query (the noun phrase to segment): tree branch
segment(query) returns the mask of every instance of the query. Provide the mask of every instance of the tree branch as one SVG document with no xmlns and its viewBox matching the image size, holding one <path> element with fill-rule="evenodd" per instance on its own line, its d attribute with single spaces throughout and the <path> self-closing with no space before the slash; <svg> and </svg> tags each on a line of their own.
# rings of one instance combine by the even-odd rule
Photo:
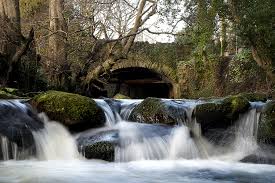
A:
<svg viewBox="0 0 275 183">
<path fill-rule="evenodd" d="M 34 39 L 34 29 L 32 28 L 29 33 L 29 36 L 28 37 L 16 52 L 14 56 L 12 58 L 12 63 L 18 62 L 21 57 L 26 53 L 30 46 L 30 45 Z"/>
</svg>

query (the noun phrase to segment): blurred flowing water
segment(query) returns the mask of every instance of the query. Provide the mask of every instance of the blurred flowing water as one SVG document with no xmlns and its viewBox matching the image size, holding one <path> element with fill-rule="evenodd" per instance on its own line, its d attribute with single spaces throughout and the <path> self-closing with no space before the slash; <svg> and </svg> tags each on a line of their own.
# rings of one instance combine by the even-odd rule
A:
<svg viewBox="0 0 275 183">
<path fill-rule="evenodd" d="M 179 116 L 178 124 L 174 127 L 169 127 L 162 125 L 154 125 L 131 122 L 128 121 L 131 112 L 142 100 L 119 100 L 120 104 L 118 108 L 114 107 L 108 102 L 103 99 L 97 99 L 97 104 L 104 110 L 106 118 L 106 129 L 110 130 L 118 130 L 120 145 L 115 148 L 115 163 L 109 163 L 99 160 L 86 160 L 78 151 L 75 138 L 60 124 L 49 120 L 45 114 L 40 114 L 40 118 L 45 124 L 44 129 L 33 132 L 37 154 L 35 157 L 31 155 L 28 159 L 18 161 L 14 158 L 9 157 L 17 157 L 17 146 L 13 142 L 9 142 L 4 136 L 0 136 L 1 149 L 4 161 L 0 162 L 0 183 L 26 182 L 30 183 L 67 182 L 71 183 L 76 182 L 199 182 L 275 182 L 275 166 L 271 165 L 250 164 L 238 163 L 242 158 L 257 151 L 258 147 L 257 140 L 257 133 L 260 113 L 257 109 L 258 105 L 251 105 L 251 109 L 240 117 L 233 129 L 235 135 L 232 141 L 228 142 L 226 146 L 219 147 L 212 143 L 202 136 L 200 126 L 192 115 L 193 109 L 199 101 L 169 100 L 165 100 L 165 102 L 175 102 L 180 115 L 185 114 L 185 116 Z"/>
</svg>

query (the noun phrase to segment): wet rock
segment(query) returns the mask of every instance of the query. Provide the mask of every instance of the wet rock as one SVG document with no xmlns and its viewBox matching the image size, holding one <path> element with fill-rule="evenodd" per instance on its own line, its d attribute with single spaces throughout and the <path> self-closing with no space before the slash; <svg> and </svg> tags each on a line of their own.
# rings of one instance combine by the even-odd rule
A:
<svg viewBox="0 0 275 183">
<path fill-rule="evenodd" d="M 275 145 L 275 101 L 270 101 L 265 105 L 262 113 L 261 113 L 259 125 L 258 130 L 258 140 L 263 143 L 271 144 Z"/>
<path fill-rule="evenodd" d="M 159 99 L 157 98 L 146 98 L 146 99 L 134 108 L 130 115 L 129 120 L 137 122 L 146 123 L 157 123 L 173 125 L 186 121 L 187 117 L 186 110 L 185 112 L 185 107 L 173 101 Z"/>
<path fill-rule="evenodd" d="M 208 131 L 215 129 L 226 129 L 234 124 L 234 123 L 238 118 L 240 114 L 244 113 L 248 110 L 250 106 L 249 102 L 246 98 L 239 96 L 229 96 L 229 97 L 222 99 L 217 100 L 208 102 L 202 104 L 198 104 L 195 108 L 194 112 L 194 116 L 196 117 L 197 122 L 201 125 L 202 131 L 203 134 L 207 134 Z"/>
<path fill-rule="evenodd" d="M 245 163 L 261 164 L 270 164 L 275 165 L 275 157 L 272 157 L 264 155 L 251 154 L 251 155 L 245 157 L 241 160 L 239 161 Z"/>
<path fill-rule="evenodd" d="M 104 113 L 101 108 L 97 105 L 95 101 L 87 97 L 76 94 L 69 93 L 57 91 L 49 91 L 38 95 L 33 98 L 30 103 L 35 107 L 41 112 L 45 112 L 49 117 L 50 119 L 54 120 L 59 121 L 69 128 L 72 131 L 82 131 L 90 128 L 94 128 L 98 127 L 103 126 L 105 122 L 105 118 Z"/>
<path fill-rule="evenodd" d="M 119 142 L 119 139 L 118 130 L 106 130 L 108 131 L 94 132 L 85 132 L 81 134 L 80 135 L 77 139 L 78 147 L 79 151 L 88 159 L 99 159 L 107 161 L 114 161 L 115 153 L 115 146 L 117 146 Z"/>
<path fill-rule="evenodd" d="M 31 149 L 35 150 L 35 146 L 34 139 L 32 133 L 32 131 L 36 131 L 42 129 L 44 126 L 43 122 L 38 117 L 36 112 L 32 109 L 30 105 L 26 104 L 22 104 L 21 102 L 17 101 L 0 101 L 0 133 L 2 137 L 6 137 L 9 141 L 14 143 L 17 144 L 19 152 L 21 150 Z"/>
</svg>

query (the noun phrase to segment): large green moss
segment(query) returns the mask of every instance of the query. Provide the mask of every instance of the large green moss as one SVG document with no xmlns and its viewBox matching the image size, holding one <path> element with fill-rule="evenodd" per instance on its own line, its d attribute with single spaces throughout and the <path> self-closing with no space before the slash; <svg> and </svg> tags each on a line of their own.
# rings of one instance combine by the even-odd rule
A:
<svg viewBox="0 0 275 183">
<path fill-rule="evenodd" d="M 258 133 L 258 137 L 259 141 L 267 143 L 270 143 L 275 144 L 275 101 L 270 101 L 265 105 L 264 110 L 261 115 L 259 124 Z"/>
<path fill-rule="evenodd" d="M 32 99 L 31 104 L 37 108 L 41 112 L 45 112 L 52 120 L 56 120 L 61 122 L 65 125 L 72 128 L 72 130 L 83 130 L 87 128 L 91 128 L 96 127 L 103 126 L 105 120 L 104 113 L 97 105 L 94 100 L 90 99 L 90 98 L 75 94 L 57 91 L 49 91 L 36 96 Z"/>
</svg>

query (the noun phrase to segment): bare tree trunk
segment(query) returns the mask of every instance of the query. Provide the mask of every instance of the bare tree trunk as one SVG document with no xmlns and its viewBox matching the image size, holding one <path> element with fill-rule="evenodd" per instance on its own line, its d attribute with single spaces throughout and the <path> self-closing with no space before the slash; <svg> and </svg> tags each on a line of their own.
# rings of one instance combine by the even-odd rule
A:
<svg viewBox="0 0 275 183">
<path fill-rule="evenodd" d="M 19 61 L 24 54 L 25 54 L 33 40 L 34 33 L 32 29 L 28 38 L 23 37 L 21 33 L 20 19 L 19 0 L 0 0 L 0 52 L 1 58 L 0 56 L 1 66 L 5 65 L 0 70 L 0 85 L 6 85 L 9 78 L 9 74 L 11 73 L 13 64 Z"/>
<path fill-rule="evenodd" d="M 221 20 L 221 45 L 220 56 L 223 56 L 221 57 L 225 56 L 225 53 L 227 45 L 226 40 L 227 42 L 227 34 L 226 36 L 227 32 L 227 26 L 226 21 L 224 17 L 222 17 Z"/>
<path fill-rule="evenodd" d="M 59 87 L 64 88 L 67 83 L 68 81 L 68 73 L 69 67 L 67 61 L 67 34 L 68 30 L 66 21 L 65 20 L 63 15 L 64 7 L 64 0 L 49 0 L 49 17 L 50 21 L 49 30 L 50 30 L 49 35 L 49 51 L 48 55 L 47 68 L 50 84 L 55 87 Z"/>
</svg>

